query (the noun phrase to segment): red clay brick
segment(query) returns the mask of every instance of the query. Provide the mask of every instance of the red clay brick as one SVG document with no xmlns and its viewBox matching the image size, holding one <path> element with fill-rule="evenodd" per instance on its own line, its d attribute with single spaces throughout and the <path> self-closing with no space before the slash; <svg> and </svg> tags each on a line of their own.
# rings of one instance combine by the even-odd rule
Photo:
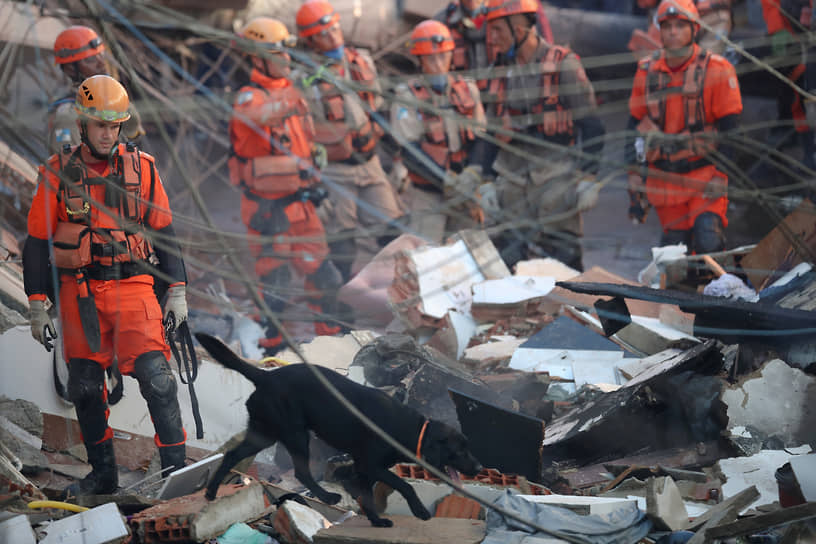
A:
<svg viewBox="0 0 816 544">
<path fill-rule="evenodd" d="M 472 499 L 458 495 L 451 494 L 440 501 L 436 510 L 435 517 L 467 519 L 484 519 L 484 511 L 482 506 L 476 501 Z"/>
</svg>

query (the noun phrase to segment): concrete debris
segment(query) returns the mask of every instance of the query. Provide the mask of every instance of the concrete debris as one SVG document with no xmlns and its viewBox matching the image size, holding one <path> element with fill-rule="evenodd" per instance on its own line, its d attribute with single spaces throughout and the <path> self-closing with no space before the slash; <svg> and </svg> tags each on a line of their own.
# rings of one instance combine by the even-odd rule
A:
<svg viewBox="0 0 816 544">
<path fill-rule="evenodd" d="M 434 517 L 424 522 L 412 516 L 388 515 L 395 525 L 387 529 L 373 528 L 364 516 L 355 516 L 341 524 L 336 524 L 329 528 L 318 531 L 313 540 L 314 544 L 442 544 L 454 542 L 458 544 L 479 544 L 485 538 L 485 521 L 476 520 Z"/>
<path fill-rule="evenodd" d="M 129 532 L 123 517 L 115 503 L 108 503 L 101 506 L 50 523 L 44 531 L 47 535 L 39 541 L 43 544 L 111 544 L 121 542 L 123 538 L 129 536 Z"/>
<path fill-rule="evenodd" d="M 727 409 L 729 439 L 743 454 L 750 455 L 773 444 L 777 447 L 789 447 L 813 443 L 816 439 L 816 412 L 811 404 L 816 392 L 816 379 L 800 370 L 789 366 L 777 358 L 767 363 L 757 371 L 744 377 L 734 385 L 724 387 L 721 398 Z"/>
<path fill-rule="evenodd" d="M 277 510 L 274 520 L 274 527 L 286 542 L 292 544 L 312 544 L 314 535 L 320 530 L 328 528 L 333 525 L 318 512 L 293 500 L 284 502 Z"/>
<path fill-rule="evenodd" d="M 679 489 L 671 477 L 654 477 L 647 480 L 646 501 L 647 513 L 657 529 L 673 531 L 684 529 L 688 522 L 688 514 Z"/>
<path fill-rule="evenodd" d="M 310 342 L 300 344 L 299 348 L 303 353 L 308 361 L 315 361 L 320 365 L 342 373 L 346 372 L 354 360 L 356 355 L 363 346 L 374 340 L 375 335 L 369 331 L 355 331 L 355 334 L 347 334 L 335 337 L 327 336 L 317 336 Z M 286 348 L 275 356 L 290 363 L 300 363 L 304 361 L 290 348 Z"/>
<path fill-rule="evenodd" d="M 560 305 L 550 301 L 546 297 L 555 287 L 555 278 L 551 277 L 521 276 L 515 276 L 494 280 L 490 280 L 473 285 L 472 289 L 473 295 L 471 310 L 473 316 L 479 323 L 488 323 L 518 315 L 528 316 L 538 313 L 557 314 L 560 309 Z"/>
<path fill-rule="evenodd" d="M 722 489 L 725 498 L 731 497 L 747 487 L 755 486 L 760 494 L 754 506 L 770 505 L 779 499 L 779 489 L 775 475 L 777 469 L 792 459 L 795 455 L 786 450 L 763 450 L 756 454 L 746 457 L 740 457 L 721 459 L 715 464 L 715 470 L 724 482 Z M 746 511 L 747 507 L 738 512 L 742 514 Z"/>
<path fill-rule="evenodd" d="M 37 540 L 34 532 L 27 516 L 23 515 L 17 515 L 6 520 L 0 521 L 0 542 L 19 544 L 36 544 Z"/>
</svg>

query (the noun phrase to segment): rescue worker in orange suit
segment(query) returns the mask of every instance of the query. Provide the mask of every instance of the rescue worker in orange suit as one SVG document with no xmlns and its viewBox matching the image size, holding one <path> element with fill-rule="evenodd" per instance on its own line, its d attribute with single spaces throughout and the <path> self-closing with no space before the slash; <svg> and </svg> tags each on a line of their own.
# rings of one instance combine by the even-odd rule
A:
<svg viewBox="0 0 816 544">
<path fill-rule="evenodd" d="M 790 61 L 780 70 L 793 82 L 806 90 L 816 89 L 816 70 L 811 59 L 807 57 L 807 63 L 802 62 L 803 53 L 801 48 L 807 48 L 809 37 L 808 32 L 812 27 L 813 0 L 761 0 L 763 15 L 770 37 L 772 54 L 778 59 L 786 58 Z M 778 117 L 780 121 L 792 121 L 799 145 L 803 148 L 803 164 L 810 169 L 816 169 L 814 134 L 813 128 L 807 121 L 805 108 L 801 95 L 789 86 L 774 78 L 773 84 L 778 88 Z M 810 49 L 806 55 L 812 55 L 814 50 Z M 790 127 L 786 126 L 781 129 L 788 132 Z M 801 41 L 798 36 L 804 36 Z"/>
<path fill-rule="evenodd" d="M 629 103 L 631 115 L 628 128 L 639 135 L 634 144 L 626 146 L 626 164 L 642 164 L 629 172 L 630 195 L 645 194 L 658 215 L 663 229 L 661 245 L 685 243 L 690 250 L 699 254 L 723 250 L 725 245 L 728 176 L 718 165 L 716 152 L 731 158 L 732 150 L 721 141 L 737 127 L 742 105 L 738 81 L 733 66 L 723 57 L 701 49 L 694 41 L 699 17 L 691 0 L 663 0 L 658 9 L 657 18 L 664 48 L 652 57 L 639 62 Z M 637 221 L 643 221 L 641 209 L 634 205 L 629 214 Z"/>
<path fill-rule="evenodd" d="M 295 78 L 303 86 L 315 122 L 316 142 L 325 146 L 329 163 L 321 174 L 331 196 L 331 218 L 328 225 L 332 240 L 330 244 L 332 259 L 345 281 L 349 280 L 356 249 L 356 238 L 362 229 L 377 233 L 377 243 L 381 248 L 399 235 L 396 225 L 403 214 L 399 198 L 383 170 L 374 149 L 384 132 L 372 114 L 382 107 L 382 97 L 376 69 L 370 56 L 366 52 L 345 46 L 339 16 L 329 2 L 322 0 L 308 0 L 296 12 L 298 35 L 309 49 L 318 54 L 319 67 Z"/>
<path fill-rule="evenodd" d="M 289 78 L 291 58 L 285 49 L 294 45 L 294 39 L 280 21 L 265 17 L 259 17 L 250 21 L 241 32 L 241 36 L 254 42 L 264 53 L 250 55 L 252 66 L 249 84 L 241 88 L 237 96 L 229 129 L 233 155 L 229 162 L 231 181 L 243 189 L 241 206 L 242 217 L 250 235 L 250 249 L 256 259 L 255 271 L 263 287 L 264 299 L 271 311 L 280 316 L 288 300 L 280 295 L 290 286 L 292 270 L 305 276 L 305 288 L 309 298 L 308 305 L 318 316 L 314 326 L 316 335 L 333 335 L 340 332 L 340 327 L 327 323 L 324 316 L 336 313 L 336 292 L 341 284 L 340 274 L 329 258 L 324 228 L 314 206 L 326 195 L 319 182 L 312 155 L 324 163 L 324 150 L 314 144 L 314 128 L 305 99 Z M 269 356 L 286 347 L 281 332 L 273 322 L 266 319 L 266 337 L 259 342 Z"/>
<path fill-rule="evenodd" d="M 578 270 L 583 268 L 580 241 L 582 234 L 582 213 L 596 204 L 600 187 L 594 178 L 599 164 L 594 158 L 601 155 L 605 130 L 596 112 L 597 106 L 593 88 L 578 57 L 569 48 L 550 44 L 537 33 L 535 23 L 538 0 L 489 0 L 487 8 L 487 41 L 497 54 L 497 64 L 503 67 L 503 73 L 491 81 L 489 92 L 496 108 L 489 115 L 514 135 L 499 135 L 513 146 L 499 151 L 492 168 L 497 172 L 496 189 L 502 222 L 523 220 L 526 225 L 505 230 L 494 240 L 505 262 L 510 266 L 521 260 L 539 255 L 553 257 Z M 487 216 L 496 216 L 491 212 L 486 190 L 482 200 Z M 536 140 L 516 138 L 516 133 Z M 579 158 L 572 150 L 584 152 Z"/>
<path fill-rule="evenodd" d="M 441 22 L 445 23 L 450 30 L 455 46 L 450 71 L 478 70 L 487 68 L 495 59 L 495 55 L 487 51 L 486 34 L 486 6 L 487 0 L 453 0 L 448 5 L 442 15 Z M 537 21 L 538 30 L 541 36 L 549 43 L 553 42 L 552 32 L 543 7 L 539 6 Z M 476 80 L 482 92 L 487 88 L 487 76 L 480 73 L 469 73 L 468 76 Z"/>
<path fill-rule="evenodd" d="M 54 45 L 55 62 L 71 82 L 71 88 L 65 95 L 51 104 L 48 110 L 48 125 L 47 140 L 49 153 L 59 153 L 64 145 L 79 145 L 80 136 L 76 121 L 77 117 L 74 108 L 76 90 L 81 82 L 94 75 L 107 74 L 108 70 L 105 55 L 105 47 L 97 33 L 92 28 L 77 25 L 67 28 L 57 36 Z M 123 133 L 127 141 L 135 141 L 145 133 L 137 114 L 131 105 L 131 118 L 123 124 Z"/>
<path fill-rule="evenodd" d="M 413 149 L 403 149 L 394 158 L 394 172 L 403 188 L 401 194 L 410 211 L 410 230 L 437 244 L 442 244 L 446 232 L 481 226 L 484 222 L 483 212 L 478 203 L 478 190 L 482 181 L 482 159 L 486 145 L 479 137 L 486 123 L 478 88 L 473 80 L 448 73 L 454 51 L 454 42 L 447 27 L 439 21 L 427 20 L 417 25 L 411 35 L 411 53 L 419 58 L 423 77 L 397 85 L 390 115 L 393 138 L 403 146 L 410 145 Z"/>
<path fill-rule="evenodd" d="M 105 370 L 116 360 L 121 374 L 136 377 L 156 430 L 155 438 L 164 474 L 184 466 L 186 433 L 183 428 L 177 395 L 177 384 L 168 360 L 171 353 L 164 336 L 187 319 L 186 272 L 175 236 L 168 200 L 153 158 L 131 145 L 118 143 L 123 123 L 129 118 L 129 98 L 123 86 L 108 75 L 96 75 L 80 83 L 75 102 L 82 145 L 65 148 L 40 167 L 40 178 L 28 218 L 28 234 L 23 253 L 24 282 L 29 301 L 32 336 L 48 347 L 56 332 L 45 306 L 52 276 L 59 279 L 55 288 L 64 350 L 69 369 L 68 394 L 74 405 L 92 472 L 65 490 L 68 495 L 113 493 L 119 484 L 108 414 Z M 163 312 L 157 299 L 152 272 L 168 283 Z"/>
<path fill-rule="evenodd" d="M 707 28 L 701 27 L 696 41 L 702 49 L 721 55 L 725 52 L 726 46 L 725 42 L 721 40 L 719 36 L 728 37 L 732 29 L 731 0 L 694 0 L 701 22 L 708 27 L 712 28 L 714 32 L 710 32 Z M 648 35 L 655 42 L 656 48 L 660 48 L 660 36 L 659 29 L 655 24 L 650 24 Z M 637 6 L 643 9 L 652 9 L 658 6 L 659 0 L 637 0 Z"/>
</svg>

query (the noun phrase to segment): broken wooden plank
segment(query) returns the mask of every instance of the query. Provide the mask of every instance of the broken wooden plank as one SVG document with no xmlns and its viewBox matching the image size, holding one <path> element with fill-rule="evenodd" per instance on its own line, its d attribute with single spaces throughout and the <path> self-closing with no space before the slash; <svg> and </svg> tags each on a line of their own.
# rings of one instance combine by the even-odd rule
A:
<svg viewBox="0 0 816 544">
<path fill-rule="evenodd" d="M 696 530 L 715 518 L 721 519 L 720 513 L 726 513 L 733 510 L 735 517 L 741 511 L 759 498 L 760 494 L 756 486 L 751 486 L 707 510 L 703 515 L 699 516 L 687 524 L 686 530 L 692 531 Z"/>
<path fill-rule="evenodd" d="M 709 539 L 719 539 L 744 535 L 785 524 L 807 520 L 816 517 L 816 503 L 807 503 L 805 504 L 782 509 L 766 514 L 749 517 L 735 522 L 717 526 L 707 530 L 705 535 Z"/>
</svg>

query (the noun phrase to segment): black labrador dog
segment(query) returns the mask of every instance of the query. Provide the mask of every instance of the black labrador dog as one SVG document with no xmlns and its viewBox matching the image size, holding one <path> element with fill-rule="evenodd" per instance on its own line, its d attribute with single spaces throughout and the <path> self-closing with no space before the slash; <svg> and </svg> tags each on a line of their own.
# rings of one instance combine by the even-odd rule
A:
<svg viewBox="0 0 816 544">
<path fill-rule="evenodd" d="M 215 360 L 227 367 L 240 373 L 255 384 L 256 389 L 246 401 L 249 418 L 247 434 L 243 442 L 228 452 L 207 487 L 206 499 L 213 500 L 221 481 L 238 462 L 280 441 L 290 453 L 298 480 L 318 498 L 327 504 L 336 504 L 341 497 L 320 487 L 309 471 L 309 430 L 336 449 L 350 454 L 353 460 L 352 474 L 353 488 L 363 511 L 374 526 L 390 527 L 393 522 L 378 516 L 374 505 L 373 486 L 379 480 L 399 492 L 406 500 L 415 516 L 426 521 L 431 516 L 411 486 L 388 469 L 398 462 L 411 461 L 377 436 L 327 390 L 306 364 L 294 364 L 268 371 L 244 361 L 218 339 L 198 332 L 196 338 Z M 327 368 L 316 366 L 317 370 L 352 404 L 409 451 L 418 451 L 421 458 L 440 470 L 458 471 L 471 476 L 476 474 L 483 468 L 468 450 L 466 438 L 456 430 L 440 422 L 428 419 L 415 410 L 401 403 L 379 390 L 360 385 Z"/>
</svg>

